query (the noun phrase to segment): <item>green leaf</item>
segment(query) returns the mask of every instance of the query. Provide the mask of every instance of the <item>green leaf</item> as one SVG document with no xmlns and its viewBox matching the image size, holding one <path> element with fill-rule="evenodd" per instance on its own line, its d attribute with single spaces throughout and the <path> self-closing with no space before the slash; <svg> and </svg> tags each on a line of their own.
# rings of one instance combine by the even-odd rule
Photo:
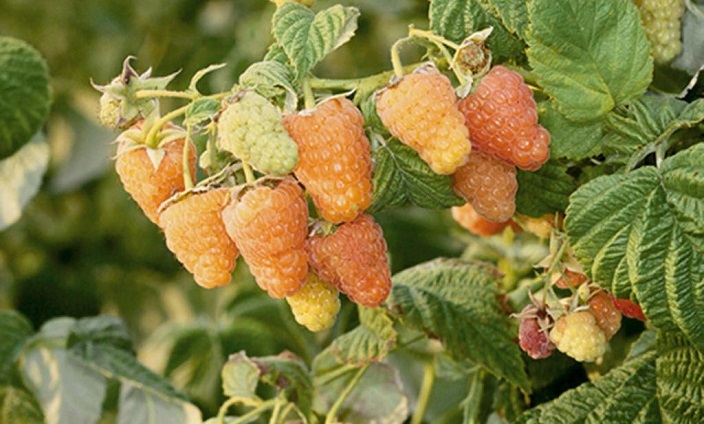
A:
<svg viewBox="0 0 704 424">
<path fill-rule="evenodd" d="M 23 353 L 21 360 L 21 372 L 26 385 L 37 399 L 42 408 L 47 424 L 96 423 L 101 414 L 103 400 L 106 390 L 106 378 L 63 349 L 38 346 Z"/>
<path fill-rule="evenodd" d="M 7 384 L 10 378 L 10 374 L 15 366 L 15 362 L 21 350 L 29 338 L 34 332 L 31 324 L 25 317 L 18 313 L 13 311 L 0 311 L 0 339 L 2 342 L 0 345 L 0 384 Z"/>
<path fill-rule="evenodd" d="M 273 15 L 272 26 L 272 31 L 278 43 L 283 49 L 296 70 L 298 79 L 304 76 L 320 61 L 328 54 L 351 39 L 357 28 L 357 20 L 360 12 L 355 8 L 336 5 L 316 14 L 306 7 L 294 2 L 288 2 L 281 5 Z"/>
<path fill-rule="evenodd" d="M 522 57 L 525 46 L 522 41 L 515 37 L 504 26 L 499 16 L 499 9 L 484 1 L 468 0 L 431 0 L 429 14 L 432 31 L 454 42 L 459 43 L 473 33 L 493 26 L 492 34 L 487 42 L 487 46 L 492 52 L 495 62 L 501 62 L 507 60 Z M 513 25 L 517 23 L 508 18 Z"/>
<path fill-rule="evenodd" d="M 49 75 L 47 64 L 38 52 L 31 46 L 20 40 L 9 37 L 0 37 L 0 104 L 0 159 L 4 159 L 14 153 L 37 133 L 47 117 L 50 109 L 50 98 Z"/>
<path fill-rule="evenodd" d="M 579 423 L 654 423 L 661 422 L 656 393 L 655 362 L 658 354 L 653 350 L 647 352 L 633 358 L 592 383 L 585 383 L 576 388 L 566 392 L 556 399 L 529 410 L 516 420 L 515 424 L 552 423 L 556 424 Z"/>
<path fill-rule="evenodd" d="M 311 410 L 312 404 L 313 383 L 308 370 L 304 362 L 291 352 L 286 351 L 276 356 L 272 356 L 251 358 L 259 369 L 261 381 L 271 385 L 285 392 L 289 400 L 296 403 L 297 407 L 302 411 L 304 415 L 308 416 Z"/>
<path fill-rule="evenodd" d="M 559 111 L 569 119 L 576 121 L 589 121 L 601 117 L 615 107 L 641 95 L 647 88 L 652 78 L 653 66 L 649 43 L 641 26 L 639 12 L 630 0 L 594 0 L 579 2 L 568 0 L 535 0 L 529 3 L 529 15 L 532 25 L 527 34 L 528 49 L 527 54 L 539 84 L 553 99 Z"/>
<path fill-rule="evenodd" d="M 223 390 L 226 397 L 257 398 L 255 393 L 258 383 L 260 374 L 259 369 L 255 363 L 247 357 L 246 352 L 239 352 L 239 353 L 231 355 L 222 370 Z"/>
<path fill-rule="evenodd" d="M 355 424 L 362 424 L 376 422 L 400 423 L 405 421 L 409 414 L 408 399 L 404 391 L 398 370 L 390 364 L 375 362 L 370 364 L 366 369 L 346 366 L 342 369 L 331 356 L 322 354 L 317 357 L 313 365 L 315 389 L 314 410 L 322 415 L 326 414 L 359 372 L 363 372 L 360 379 L 346 398 L 338 410 L 335 422 L 341 422 Z"/>
<path fill-rule="evenodd" d="M 510 32 L 518 35 L 524 41 L 526 37 L 526 32 L 529 26 L 527 6 L 527 2 L 522 0 L 484 0 L 491 5 L 491 12 L 496 16 L 500 18 L 504 25 Z"/>
<path fill-rule="evenodd" d="M 203 422 L 200 410 L 194 405 L 175 398 L 164 397 L 152 391 L 144 390 L 141 386 L 123 382 L 120 389 L 117 424 L 131 424 L 135 423 L 154 424 L 168 423 L 191 424 L 199 424 Z"/>
<path fill-rule="evenodd" d="M 20 218 L 22 210 L 38 191 L 40 187 L 49 162 L 49 145 L 42 140 L 37 139 L 25 145 L 11 157 L 0 160 L 0 230 L 7 228 Z"/>
<path fill-rule="evenodd" d="M 443 209 L 464 204 L 464 200 L 455 193 L 452 187 L 451 176 L 435 174 L 413 149 L 392 138 L 392 140 L 378 147 L 373 153 L 375 164 L 375 170 L 373 178 L 374 193 L 370 213 L 401 206 L 409 202 L 418 206 L 428 209 Z"/>
<path fill-rule="evenodd" d="M 591 157 L 597 155 L 600 151 L 600 143 L 602 136 L 601 121 L 581 123 L 571 121 L 555 109 L 548 101 L 539 103 L 538 107 L 540 114 L 540 123 L 550 132 L 550 157 L 554 159 L 565 158 L 575 160 L 579 160 Z"/>
<path fill-rule="evenodd" d="M 704 422 L 704 387 L 702 383 L 704 379 L 704 354 L 696 349 L 680 334 L 669 332 L 659 332 L 657 341 L 658 355 L 656 363 L 658 397 L 660 401 L 660 407 L 666 422 L 677 423 L 697 423 Z"/>
<path fill-rule="evenodd" d="M 571 244 L 580 262 L 593 280 L 619 297 L 627 297 L 633 292 L 650 320 L 660 329 L 667 330 L 681 329 L 695 346 L 704 349 L 704 145 L 699 144 L 665 160 L 659 170 L 653 167 L 643 167 L 631 173 L 599 177 L 582 186 L 572 197 L 565 224 Z"/>
<path fill-rule="evenodd" d="M 41 424 L 45 423 L 43 414 L 39 406 L 29 393 L 24 390 L 9 386 L 0 387 L 0 422 L 4 424 Z"/>
<path fill-rule="evenodd" d="M 212 98 L 204 97 L 206 98 L 201 98 L 191 103 L 186 110 L 184 122 L 183 121 L 184 126 L 192 125 L 195 126 L 209 123 L 220 109 L 221 102 Z"/>
<path fill-rule="evenodd" d="M 393 321 L 382 308 L 368 308 L 360 307 L 360 325 L 351 331 L 336 338 L 326 350 L 336 358 L 338 362 L 345 363 L 355 366 L 361 366 L 371 362 L 382 361 L 396 344 L 396 332 L 393 326 Z"/>
<path fill-rule="evenodd" d="M 519 213 L 533 217 L 540 217 L 546 214 L 564 211 L 568 204 L 568 198 L 576 188 L 576 182 L 567 172 L 567 167 L 556 161 L 550 160 L 536 171 L 524 171 L 519 169 L 517 173 L 518 189 L 516 196 L 516 208 Z"/>
<path fill-rule="evenodd" d="M 646 154 L 653 152 L 657 146 L 667 141 L 676 131 L 680 129 L 693 127 L 704 120 L 704 98 L 699 100 L 689 103 L 670 97 L 662 97 L 650 95 L 642 97 L 618 108 L 608 115 L 605 121 L 606 127 L 609 131 L 603 141 L 605 154 L 610 155 L 618 154 L 628 156 L 636 154 L 636 159 L 641 159 Z"/>
<path fill-rule="evenodd" d="M 387 302 L 390 310 L 405 324 L 423 331 L 442 342 L 453 356 L 468 359 L 484 367 L 494 375 L 503 378 L 529 392 L 529 387 L 519 348 L 514 340 L 517 333 L 515 322 L 504 313 L 498 300 L 498 275 L 495 269 L 483 264 L 447 259 L 438 259 L 400 272 L 392 278 L 393 286 L 391 294 Z"/>
<path fill-rule="evenodd" d="M 119 318 L 106 316 L 83 318 L 76 321 L 72 328 L 67 341 L 68 348 L 78 344 L 83 344 L 87 349 L 91 349 L 93 345 L 109 345 L 129 352 L 132 348 L 132 342 L 127 329 L 124 324 Z"/>
<path fill-rule="evenodd" d="M 296 91 L 292 83 L 292 79 L 291 70 L 283 64 L 277 61 L 270 60 L 255 63 L 249 66 L 239 77 L 240 86 L 253 88 L 264 97 L 271 98 L 287 94 L 296 97 Z"/>
</svg>

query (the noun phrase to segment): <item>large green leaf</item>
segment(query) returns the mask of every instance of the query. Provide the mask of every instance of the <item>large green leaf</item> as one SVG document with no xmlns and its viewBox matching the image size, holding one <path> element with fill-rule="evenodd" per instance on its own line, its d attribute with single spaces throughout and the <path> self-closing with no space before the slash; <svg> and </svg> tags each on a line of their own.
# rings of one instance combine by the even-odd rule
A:
<svg viewBox="0 0 704 424">
<path fill-rule="evenodd" d="M 0 387 L 0 423 L 7 424 L 43 424 L 45 421 L 41 410 L 39 406 L 29 393 L 24 390 L 11 386 Z"/>
<path fill-rule="evenodd" d="M 538 104 L 538 109 L 540 112 L 540 123 L 550 132 L 550 157 L 554 159 L 565 158 L 575 160 L 579 160 L 591 157 L 599 153 L 600 149 L 599 143 L 602 138 L 601 121 L 587 122 L 575 122 L 568 119 L 554 108 L 550 102 L 545 101 Z"/>
<path fill-rule="evenodd" d="M 494 59 L 500 62 L 509 59 L 513 59 L 523 56 L 524 46 L 522 41 L 510 33 L 519 30 L 523 30 L 522 24 L 514 20 L 515 10 L 500 9 L 494 6 L 502 7 L 504 2 L 498 2 L 494 5 L 489 2 L 473 0 L 431 0 L 429 14 L 431 30 L 436 33 L 454 42 L 459 43 L 473 33 L 493 26 L 492 34 L 488 41 L 487 46 L 492 52 Z M 507 19 L 508 24 L 515 27 L 510 32 L 503 24 L 501 19 Z"/>
<path fill-rule="evenodd" d="M 538 82 L 553 99 L 559 111 L 568 118 L 577 121 L 589 121 L 604 115 L 616 106 L 641 95 L 651 82 L 653 67 L 649 44 L 641 26 L 639 12 L 630 0 L 535 0 L 529 3 L 529 15 L 532 25 L 527 34 L 529 62 L 535 73 Z"/>
<path fill-rule="evenodd" d="M 493 374 L 529 391 L 529 386 L 518 346 L 514 340 L 517 333 L 515 322 L 504 313 L 498 299 L 498 273 L 488 265 L 459 260 L 438 259 L 400 272 L 394 276 L 392 292 L 387 302 L 390 310 L 403 322 L 410 326 L 421 330 L 443 342 L 450 353 L 455 357 L 468 359 L 484 367 Z"/>
<path fill-rule="evenodd" d="M 50 95 L 48 67 L 39 53 L 32 47 L 20 40 L 8 37 L 0 37 L 0 94 L 0 150 L 0 159 L 6 158 L 15 152 L 35 135 L 48 116 L 50 105 Z"/>
<path fill-rule="evenodd" d="M 633 292 L 650 320 L 659 328 L 666 330 L 680 328 L 697 348 L 704 349 L 704 144 L 699 144 L 665 160 L 660 168 L 644 167 L 630 173 L 599 177 L 583 186 L 572 196 L 566 219 L 566 229 L 575 253 L 587 272 L 597 283 L 613 292 L 618 297 L 628 297 Z"/>
<path fill-rule="evenodd" d="M 22 210 L 38 191 L 41 185 L 43 177 L 48 165 L 50 152 L 48 144 L 42 140 L 38 139 L 27 144 L 10 157 L 0 161 L 0 230 L 4 229 L 14 223 L 20 218 Z"/>
<path fill-rule="evenodd" d="M 525 40 L 527 30 L 529 26 L 527 7 L 527 2 L 522 0 L 482 0 L 490 5 L 492 13 L 500 18 L 506 28 L 511 32 L 518 35 L 523 40 Z"/>
<path fill-rule="evenodd" d="M 313 13 L 310 9 L 295 2 L 286 2 L 273 14 L 272 31 L 277 41 L 295 68 L 299 78 L 306 75 L 312 68 L 328 54 L 351 39 L 357 28 L 357 19 L 360 12 L 355 8 L 336 5 L 317 13 Z"/>
<path fill-rule="evenodd" d="M 661 410 L 667 422 L 678 423 L 699 423 L 704 422 L 704 384 L 704 353 L 693 348 L 686 338 L 676 333 L 661 332 L 658 336 L 658 356 L 656 364 L 658 396 L 660 401 Z"/>
<path fill-rule="evenodd" d="M 521 170 L 517 171 L 518 189 L 516 196 L 516 209 L 519 213 L 534 217 L 540 217 L 546 214 L 564 211 L 568 204 L 568 198 L 576 188 L 576 184 L 573 178 L 567 172 L 567 167 L 555 161 L 548 161 L 539 170 L 530 172 Z"/>
<path fill-rule="evenodd" d="M 374 150 L 375 170 L 373 178 L 374 193 L 370 212 L 375 212 L 404 205 L 408 202 L 427 209 L 443 209 L 464 204 L 464 200 L 455 193 L 452 187 L 451 176 L 435 174 L 413 149 L 393 139 Z"/>
<path fill-rule="evenodd" d="M 239 352 L 239 353 L 231 355 L 222 370 L 223 392 L 227 397 L 256 398 L 255 392 L 259 381 L 260 373 L 256 364 L 252 360 L 248 358 L 245 352 Z"/>
<path fill-rule="evenodd" d="M 336 338 L 326 350 L 336 358 L 339 362 L 346 363 L 356 366 L 361 366 L 370 362 L 383 360 L 395 345 L 397 335 L 391 319 L 382 308 L 368 308 L 360 307 L 360 325 L 351 331 Z"/>
<path fill-rule="evenodd" d="M 574 423 L 656 423 L 661 422 L 656 393 L 656 363 L 657 354 L 653 348 L 639 355 L 633 357 L 621 366 L 613 370 L 593 383 L 585 383 L 575 389 L 567 391 L 558 398 L 528 411 L 519 417 L 514 423 L 536 424 L 541 423 L 561 424 Z"/>
<path fill-rule="evenodd" d="M 127 382 L 123 382 L 120 388 L 119 401 L 119 408 L 117 418 L 117 424 L 131 424 L 135 423 L 154 424 L 168 423 L 189 424 L 198 424 L 203 422 L 200 410 L 194 405 L 172 397 L 165 397 L 157 393 Z"/>
<path fill-rule="evenodd" d="M 0 344 L 0 384 L 4 384 L 8 383 L 12 369 L 14 368 L 17 357 L 27 340 L 33 333 L 32 325 L 27 319 L 18 313 L 13 311 L 0 311 L 0 340 L 3 340 Z"/>
<path fill-rule="evenodd" d="M 250 358 L 259 368 L 261 381 L 275 387 L 279 390 L 284 391 L 290 401 L 295 402 L 297 406 L 305 415 L 309 415 L 312 406 L 313 398 L 313 383 L 307 367 L 303 361 L 295 355 L 287 351 L 275 356 Z"/>
</svg>

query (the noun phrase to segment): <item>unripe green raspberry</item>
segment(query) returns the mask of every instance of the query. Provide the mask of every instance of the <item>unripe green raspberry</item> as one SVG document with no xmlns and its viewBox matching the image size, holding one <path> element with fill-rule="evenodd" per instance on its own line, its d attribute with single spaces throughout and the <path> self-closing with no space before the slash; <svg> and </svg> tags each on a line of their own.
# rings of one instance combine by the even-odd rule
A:
<svg viewBox="0 0 704 424">
<path fill-rule="evenodd" d="M 239 99 L 227 106 L 220 116 L 218 123 L 218 145 L 222 149 L 230 152 L 259 171 L 268 175 L 283 176 L 291 172 L 298 162 L 298 148 L 296 144 L 289 136 L 282 123 L 282 117 L 276 107 L 270 103 L 267 99 L 252 91 L 247 91 Z"/>
<path fill-rule="evenodd" d="M 306 327 L 311 331 L 316 332 L 331 328 L 340 309 L 340 303 L 338 290 L 332 285 L 319 278 L 314 273 L 309 273 L 308 279 L 301 289 L 293 295 L 286 298 L 286 299 L 297 322 Z"/>
<path fill-rule="evenodd" d="M 550 333 L 550 339 L 560 351 L 580 362 L 593 362 L 604 354 L 606 349 L 607 343 L 605 335 L 598 325 L 597 320 L 591 312 L 587 311 L 580 311 L 569 314 L 558 319 Z"/>
<path fill-rule="evenodd" d="M 681 35 L 681 19 L 685 10 L 684 4 L 682 0 L 634 0 L 640 12 L 644 29 L 652 47 L 652 55 L 656 62 L 661 63 L 666 63 L 673 59 L 680 53 L 682 46 L 680 39 Z"/>
<path fill-rule="evenodd" d="M 120 99 L 106 92 L 100 98 L 100 102 L 99 119 L 102 125 L 109 129 L 114 130 L 118 128 L 120 124 L 120 108 L 121 106 Z"/>
</svg>

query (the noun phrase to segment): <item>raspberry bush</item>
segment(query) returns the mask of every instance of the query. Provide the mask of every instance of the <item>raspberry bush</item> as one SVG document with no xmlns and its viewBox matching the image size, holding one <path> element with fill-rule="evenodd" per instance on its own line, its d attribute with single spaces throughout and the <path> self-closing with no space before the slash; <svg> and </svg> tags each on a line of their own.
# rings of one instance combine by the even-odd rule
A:
<svg viewBox="0 0 704 424">
<path fill-rule="evenodd" d="M 50 117 L 49 68 L 37 50 L 16 38 L 0 37 L 0 226 L 0 241 L 0 413 L 0 421 L 11 423 L 157 422 L 184 423 L 300 422 L 479 423 L 704 423 L 704 130 L 704 90 L 701 83 L 704 7 L 700 1 L 570 0 L 409 0 L 396 3 L 273 0 L 269 2 L 204 2 L 173 13 L 203 27 L 201 37 L 176 37 L 168 47 L 154 42 L 138 59 L 123 50 L 106 57 L 110 73 L 95 69 L 80 82 L 80 96 L 64 92 L 68 77 L 57 78 L 56 111 L 69 106 L 66 116 Z M 104 135 L 116 143 L 104 157 L 106 182 L 85 184 L 86 194 L 71 193 L 69 174 L 91 168 L 84 143 L 57 144 L 57 134 Z M 169 7 L 153 10 L 142 4 L 139 18 L 169 27 Z M 92 115 L 80 125 L 71 121 L 89 102 Z M 77 309 L 88 295 L 94 309 Z M 49 138 L 33 137 L 45 128 Z"/>
</svg>

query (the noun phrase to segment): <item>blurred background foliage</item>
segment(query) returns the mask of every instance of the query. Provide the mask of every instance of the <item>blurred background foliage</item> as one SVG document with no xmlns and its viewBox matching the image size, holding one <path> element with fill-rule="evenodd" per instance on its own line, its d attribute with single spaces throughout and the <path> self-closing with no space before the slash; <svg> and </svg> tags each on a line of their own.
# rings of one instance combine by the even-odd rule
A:
<svg viewBox="0 0 704 424">
<path fill-rule="evenodd" d="M 288 348 L 308 362 L 338 335 L 357 325 L 356 308 L 347 302 L 333 330 L 316 336 L 295 324 L 285 302 L 270 299 L 254 285 L 243 262 L 239 263 L 231 286 L 210 292 L 199 288 L 166 248 L 161 234 L 123 190 L 111 165 L 114 135 L 97 124 L 98 94 L 89 83 L 104 84 L 118 74 L 125 56 L 137 56 L 133 64 L 140 72 L 151 66 L 157 76 L 181 70 L 172 87 L 185 88 L 192 73 L 212 63 L 228 63 L 226 68 L 207 77 L 200 85 L 204 92 L 226 91 L 248 65 L 261 59 L 270 43 L 270 18 L 275 6 L 266 0 L 62 0 L 46 2 L 27 0 L 0 0 L 0 34 L 19 38 L 35 46 L 48 61 L 52 78 L 53 108 L 44 129 L 51 147 L 51 166 L 38 196 L 30 202 L 19 222 L 0 233 L 0 309 L 16 309 L 28 317 L 36 329 L 51 318 L 62 316 L 80 317 L 104 314 L 120 316 L 128 326 L 143 363 L 168 377 L 210 415 L 220 403 L 219 373 L 228 354 L 244 349 L 251 356 L 276 354 Z M 359 1 L 319 1 L 320 8 L 336 3 L 358 6 L 362 12 L 356 37 L 315 69 L 319 76 L 346 78 L 371 74 L 390 68 L 388 51 L 393 41 L 405 34 L 409 23 L 427 27 L 427 0 Z M 377 215 L 385 231 L 394 272 L 437 256 L 459 256 L 465 244 L 451 233 L 458 231 L 446 212 L 406 209 Z M 164 110 L 175 106 L 165 102 Z"/>
</svg>

